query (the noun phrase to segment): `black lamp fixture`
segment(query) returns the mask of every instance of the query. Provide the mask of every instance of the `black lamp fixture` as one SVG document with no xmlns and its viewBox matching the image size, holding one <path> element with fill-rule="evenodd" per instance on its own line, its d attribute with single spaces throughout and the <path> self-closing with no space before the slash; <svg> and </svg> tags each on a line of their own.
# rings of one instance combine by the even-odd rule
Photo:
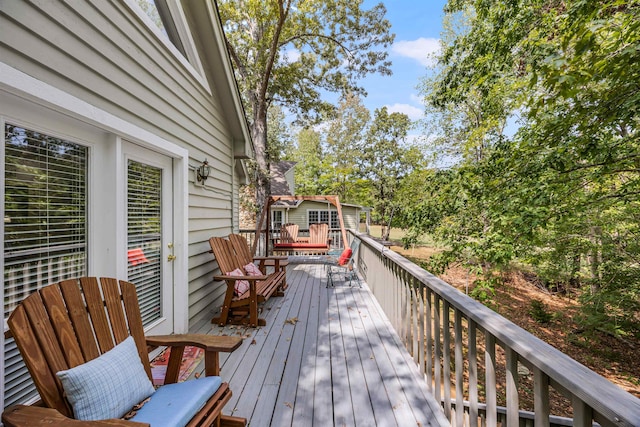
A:
<svg viewBox="0 0 640 427">
<path fill-rule="evenodd" d="M 198 183 L 204 184 L 210 173 L 210 167 L 208 163 L 207 159 L 205 159 L 201 166 L 198 167 L 196 171 L 197 179 Z"/>
</svg>

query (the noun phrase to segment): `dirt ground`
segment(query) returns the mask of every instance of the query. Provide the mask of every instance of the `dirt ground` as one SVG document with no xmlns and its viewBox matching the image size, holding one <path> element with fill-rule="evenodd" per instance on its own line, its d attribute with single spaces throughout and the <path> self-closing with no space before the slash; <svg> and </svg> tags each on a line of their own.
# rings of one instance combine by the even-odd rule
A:
<svg viewBox="0 0 640 427">
<path fill-rule="evenodd" d="M 516 272 L 506 275 L 503 285 L 497 287 L 492 309 L 521 327 L 619 386 L 640 399 L 640 340 L 626 337 L 622 339 L 602 333 L 590 340 L 575 331 L 579 330 L 574 318 L 578 313 L 578 303 L 574 296 L 552 294 L 538 287 L 521 273 Z M 458 267 L 447 270 L 440 278 L 463 292 L 472 287 L 474 277 L 463 268 Z M 414 261 L 425 260 L 436 251 L 431 247 L 419 247 L 406 250 L 393 245 L 393 250 Z M 541 300 L 546 306 L 546 311 L 552 315 L 552 320 L 546 323 L 541 323 L 535 320 L 530 313 L 533 299 Z M 552 412 L 558 415 L 571 416 L 570 402 L 558 402 Z M 533 402 L 526 402 L 528 396 L 520 396 L 526 407 Z M 525 383 L 528 379 L 524 377 L 523 386 L 529 388 Z"/>
</svg>

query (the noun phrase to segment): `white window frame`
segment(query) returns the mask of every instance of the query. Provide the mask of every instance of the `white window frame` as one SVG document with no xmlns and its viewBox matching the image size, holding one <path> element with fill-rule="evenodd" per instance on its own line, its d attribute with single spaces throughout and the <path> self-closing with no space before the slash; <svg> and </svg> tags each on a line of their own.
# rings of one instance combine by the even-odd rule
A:
<svg viewBox="0 0 640 427">
<path fill-rule="evenodd" d="M 307 229 L 311 224 L 318 223 L 323 223 L 321 220 L 321 213 L 327 213 L 329 217 L 329 220 L 328 224 L 330 229 L 340 228 L 338 214 L 337 210 L 317 209 L 308 209 L 307 212 Z M 316 213 L 318 218 L 318 222 L 311 222 L 311 217 L 310 219 L 312 213 Z M 337 227 L 333 227 L 334 224 Z M 335 218 L 335 224 L 334 220 Z"/>
<path fill-rule="evenodd" d="M 282 224 L 284 224 L 284 210 L 278 210 L 276 209 L 271 211 L 271 229 L 274 230 L 280 230 Z M 276 226 L 276 214 L 279 214 L 280 218 L 279 223 L 280 221 L 280 226 Z"/>
<path fill-rule="evenodd" d="M 126 277 L 126 219 L 123 214 L 126 201 L 122 149 L 123 139 L 173 158 L 173 200 L 174 260 L 174 332 L 179 333 L 188 332 L 188 150 L 26 74 L 0 62 L 0 116 L 4 116 L 9 122 L 37 130 L 72 141 L 80 141 L 89 146 L 88 201 L 89 216 L 88 248 L 89 258 L 88 271 L 90 275 Z M 97 227 L 96 224 L 103 224 L 106 218 L 112 218 L 114 227 Z M 4 224 L 0 229 L 4 236 Z"/>
<path fill-rule="evenodd" d="M 144 11 L 140 7 L 135 0 L 125 0 L 125 4 L 130 8 L 167 48 L 200 83 L 209 94 L 213 94 L 205 75 L 204 69 L 197 51 L 195 43 L 191 34 L 181 2 L 174 0 L 156 0 L 162 3 L 161 7 L 157 8 L 159 14 L 163 14 L 163 11 L 168 11 L 169 16 L 161 16 L 167 19 L 172 24 L 184 53 L 170 40 L 168 35 L 165 36 L 160 29 Z"/>
</svg>

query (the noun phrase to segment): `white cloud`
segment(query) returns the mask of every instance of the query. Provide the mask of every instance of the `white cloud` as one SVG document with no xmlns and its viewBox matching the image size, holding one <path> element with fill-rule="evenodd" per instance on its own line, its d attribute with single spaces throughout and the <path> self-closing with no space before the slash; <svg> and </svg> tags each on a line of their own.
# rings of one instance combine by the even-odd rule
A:
<svg viewBox="0 0 640 427">
<path fill-rule="evenodd" d="M 402 40 L 394 43 L 391 50 L 396 54 L 416 60 L 425 67 L 431 66 L 435 63 L 434 56 L 439 53 L 441 48 L 439 39 L 431 38 L 422 38 L 422 37 L 415 40 Z"/>
<path fill-rule="evenodd" d="M 420 96 L 416 94 L 411 94 L 410 97 L 411 101 L 412 101 L 418 104 L 423 105 L 423 100 L 424 100 L 423 96 Z"/>
<path fill-rule="evenodd" d="M 283 56 L 286 60 L 287 63 L 291 64 L 295 62 L 300 58 L 301 54 L 297 49 L 288 49 L 284 51 Z"/>
<path fill-rule="evenodd" d="M 386 106 L 389 112 L 390 113 L 397 112 L 406 114 L 410 119 L 415 120 L 420 119 L 423 115 L 423 109 L 407 104 L 403 104 L 397 103 L 395 104 Z"/>
</svg>

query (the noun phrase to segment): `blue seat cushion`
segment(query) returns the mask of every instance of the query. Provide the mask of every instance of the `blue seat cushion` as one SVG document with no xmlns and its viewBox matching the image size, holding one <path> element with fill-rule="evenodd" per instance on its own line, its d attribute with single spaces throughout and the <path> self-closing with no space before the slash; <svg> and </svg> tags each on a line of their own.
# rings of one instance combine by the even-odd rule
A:
<svg viewBox="0 0 640 427">
<path fill-rule="evenodd" d="M 218 389 L 222 382 L 219 376 L 210 376 L 162 386 L 152 395 L 150 400 L 143 406 L 130 421 L 149 423 L 152 427 L 174 427 L 185 426 L 200 410 L 208 400 Z"/>
</svg>

